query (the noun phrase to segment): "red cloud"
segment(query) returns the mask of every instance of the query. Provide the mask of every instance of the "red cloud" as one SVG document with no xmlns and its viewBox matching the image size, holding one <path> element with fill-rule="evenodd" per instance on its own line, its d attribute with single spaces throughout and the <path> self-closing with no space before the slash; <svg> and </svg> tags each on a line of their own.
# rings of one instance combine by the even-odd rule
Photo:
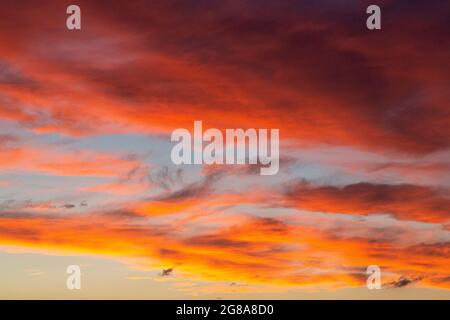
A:
<svg viewBox="0 0 450 320">
<path fill-rule="evenodd" d="M 374 184 L 370 183 L 360 183 L 348 185 L 342 187 L 332 186 L 314 186 L 306 182 L 299 182 L 299 183 L 288 186 L 286 192 L 284 202 L 286 205 L 313 211 L 318 211 L 349 214 L 390 214 L 399 219 L 441 223 L 450 220 L 450 200 L 448 196 L 448 190 L 440 190 L 429 187 L 401 184 L 403 185 Z"/>
</svg>

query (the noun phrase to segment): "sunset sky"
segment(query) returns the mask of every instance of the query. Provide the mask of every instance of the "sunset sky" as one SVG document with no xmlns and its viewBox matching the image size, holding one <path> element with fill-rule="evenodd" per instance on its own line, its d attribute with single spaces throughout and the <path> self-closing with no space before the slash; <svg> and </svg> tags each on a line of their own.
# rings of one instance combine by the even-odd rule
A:
<svg viewBox="0 0 450 320">
<path fill-rule="evenodd" d="M 104 1 L 2 0 L 0 12 L 0 299 L 79 299 L 233 299 L 343 299 L 450 298 L 450 2 L 438 0 L 423 1 L 391 0 L 364 1 L 212 0 Z M 178 128 L 193 129 L 194 120 L 202 120 L 204 128 L 280 129 L 280 171 L 274 176 L 261 176 L 258 165 L 174 165 L 171 160 L 171 132 Z M 382 30 L 369 31 L 366 27 L 366 6 L 377 3 L 382 9 Z M 366 269 L 371 264 L 381 267 L 383 288 L 379 291 L 366 289 Z M 82 290 L 66 289 L 67 265 L 79 265 L 82 270 Z M 66 7 L 73 3 L 81 7 L 81 30 L 66 29 Z"/>
</svg>

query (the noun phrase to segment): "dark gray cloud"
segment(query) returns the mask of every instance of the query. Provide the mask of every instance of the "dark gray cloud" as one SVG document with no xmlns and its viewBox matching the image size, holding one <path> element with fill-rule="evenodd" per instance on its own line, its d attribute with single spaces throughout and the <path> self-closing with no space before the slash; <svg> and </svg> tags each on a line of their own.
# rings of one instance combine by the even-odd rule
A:
<svg viewBox="0 0 450 320">
<path fill-rule="evenodd" d="M 210 194 L 214 192 L 213 185 L 223 176 L 223 172 L 215 172 L 208 174 L 201 180 L 187 185 L 176 191 L 164 194 L 151 199 L 149 200 L 166 201 L 170 202 L 175 201 L 181 201 L 193 198 L 197 198 L 205 196 Z"/>
<path fill-rule="evenodd" d="M 383 287 L 388 288 L 400 288 L 408 286 L 421 280 L 422 280 L 422 277 L 416 276 L 409 277 L 403 276 L 401 276 L 398 280 L 394 280 L 383 284 Z"/>
<path fill-rule="evenodd" d="M 166 191 L 169 191 L 183 184 L 183 169 L 180 168 L 172 169 L 167 166 L 164 166 L 160 169 L 150 173 L 148 177 L 150 183 L 157 186 Z"/>
<path fill-rule="evenodd" d="M 30 78 L 25 75 L 14 65 L 6 61 L 0 60 L 0 84 L 12 85 L 24 87 L 25 86 L 31 86 L 36 83 Z"/>
<path fill-rule="evenodd" d="M 19 137 L 9 134 L 0 134 L 0 151 L 2 148 L 9 147 L 14 144 L 16 143 L 20 140 Z"/>
<path fill-rule="evenodd" d="M 64 204 L 60 207 L 66 209 L 71 209 L 77 207 L 73 204 Z"/>
<path fill-rule="evenodd" d="M 175 268 L 166 268 L 168 269 L 163 269 L 160 274 L 162 277 L 166 277 L 171 275 L 173 273 L 174 269 Z"/>
</svg>

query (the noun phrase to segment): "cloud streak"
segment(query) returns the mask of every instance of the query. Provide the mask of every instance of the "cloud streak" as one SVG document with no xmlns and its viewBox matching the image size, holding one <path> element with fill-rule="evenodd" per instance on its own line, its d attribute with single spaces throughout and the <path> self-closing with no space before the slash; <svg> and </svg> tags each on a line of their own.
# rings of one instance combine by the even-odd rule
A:
<svg viewBox="0 0 450 320">
<path fill-rule="evenodd" d="M 46 0 L 38 5 L 27 0 L 18 2 L 7 1 L 0 7 L 0 174 L 0 244 L 61 253 L 101 255 L 162 270 L 162 275 L 231 283 L 338 288 L 363 286 L 366 265 L 377 264 L 388 272 L 387 287 L 404 287 L 413 284 L 434 288 L 449 288 L 450 199 L 448 190 L 450 118 L 448 105 L 450 50 L 448 23 L 450 4 L 443 1 L 383 1 L 383 32 L 367 32 L 363 20 L 368 1 L 333 2 L 289 1 L 158 1 L 77 1 L 83 12 L 83 28 L 78 32 L 67 31 L 61 18 L 66 8 L 62 1 Z M 279 175 L 269 178 L 255 175 L 260 165 L 246 166 L 173 167 L 169 160 L 170 133 L 178 127 L 191 128 L 193 121 L 201 119 L 208 128 L 280 128 L 282 160 Z"/>
</svg>

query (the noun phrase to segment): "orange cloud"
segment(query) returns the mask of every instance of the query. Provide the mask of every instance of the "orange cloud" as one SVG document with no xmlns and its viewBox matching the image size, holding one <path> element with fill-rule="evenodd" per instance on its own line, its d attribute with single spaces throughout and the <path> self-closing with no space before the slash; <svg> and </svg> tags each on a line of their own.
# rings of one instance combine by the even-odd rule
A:
<svg viewBox="0 0 450 320">
<path fill-rule="evenodd" d="M 76 176 L 107 176 L 116 177 L 132 170 L 141 165 L 139 161 L 117 155 L 88 150 L 83 150 L 63 151 L 58 149 L 46 147 L 45 149 L 31 146 L 20 146 L 2 147 L 0 144 L 0 169 L 4 171 L 9 170 L 32 171 L 42 172 L 55 175 Z"/>
<path fill-rule="evenodd" d="M 117 178 L 143 165 L 138 160 L 93 150 L 66 150 L 61 147 L 26 143 L 2 132 L 11 129 L 39 136 L 49 133 L 77 136 L 130 133 L 169 133 L 177 127 L 191 128 L 194 120 L 203 120 L 204 126 L 219 128 L 279 128 L 282 140 L 301 152 L 303 146 L 348 146 L 357 150 L 367 150 L 393 160 L 379 165 L 360 165 L 352 158 L 345 174 L 384 173 L 394 182 L 392 170 L 411 176 L 427 175 L 427 186 L 409 184 L 359 183 L 342 186 L 318 186 L 307 183 L 291 184 L 281 196 L 276 185 L 262 190 L 253 184 L 249 192 L 219 191 L 217 178 L 227 174 L 235 179 L 245 179 L 254 167 L 204 169 L 202 180 L 178 189 L 171 185 L 161 194 L 137 201 L 129 201 L 115 211 L 57 215 L 52 200 L 31 210 L 20 208 L 0 208 L 0 244 L 78 253 L 98 254 L 119 258 L 139 258 L 146 265 L 172 266 L 194 278 L 261 284 L 296 285 L 363 286 L 367 264 L 378 264 L 393 274 L 392 282 L 402 276 L 422 279 L 418 285 L 448 288 L 449 270 L 448 237 L 449 204 L 448 191 L 440 180 L 449 169 L 445 153 L 449 146 L 450 128 L 448 78 L 448 2 L 386 1 L 383 9 L 396 13 L 395 26 L 386 20 L 386 32 L 368 33 L 353 17 L 362 17 L 363 5 L 329 3 L 330 9 L 325 11 L 318 6 L 302 4 L 288 7 L 283 0 L 270 2 L 246 1 L 201 2 L 195 5 L 182 1 L 159 2 L 77 1 L 88 17 L 80 32 L 69 32 L 64 25 L 65 4 L 61 1 L 47 0 L 37 7 L 33 1 L 7 2 L 2 4 L 0 14 L 0 118 L 2 126 L 0 137 L 0 169 L 2 174 L 12 171 L 45 173 L 50 175 Z M 398 225 L 413 221 L 441 226 L 436 237 L 423 243 L 408 234 L 408 243 L 395 239 L 382 226 L 377 239 L 354 222 L 379 213 L 391 214 Z M 291 222 L 287 216 L 278 217 L 278 211 L 286 207 L 298 215 L 320 216 L 319 212 L 345 214 L 346 222 L 326 221 L 335 228 Z M 140 192 L 145 185 L 135 181 L 114 182 L 81 188 L 81 191 L 128 195 Z M 250 204 L 249 214 L 230 213 L 225 210 Z M 399 160 L 407 154 L 418 159 L 416 164 L 406 165 Z M 444 159 L 437 164 L 426 157 L 444 151 Z M 344 236 L 337 229 L 355 232 Z M 411 231 L 411 224 L 400 231 Z"/>
<path fill-rule="evenodd" d="M 312 227 L 292 225 L 270 218 L 262 218 L 243 216 L 232 225 L 202 234 L 190 235 L 170 225 L 142 223 L 141 219 L 118 212 L 99 214 L 59 216 L 2 214 L 0 218 L 0 244 L 86 254 L 95 254 L 111 256 L 120 259 L 138 259 L 145 265 L 174 266 L 175 270 L 194 278 L 256 284 L 293 285 L 323 285 L 335 287 L 346 287 L 363 286 L 365 282 L 365 269 L 367 265 L 375 263 L 382 266 L 383 270 L 394 275 L 417 275 L 424 279 L 423 283 L 432 286 L 448 287 L 448 283 L 442 280 L 448 276 L 448 243 L 410 246 L 386 242 L 374 242 L 367 239 L 338 237 Z"/>
</svg>

